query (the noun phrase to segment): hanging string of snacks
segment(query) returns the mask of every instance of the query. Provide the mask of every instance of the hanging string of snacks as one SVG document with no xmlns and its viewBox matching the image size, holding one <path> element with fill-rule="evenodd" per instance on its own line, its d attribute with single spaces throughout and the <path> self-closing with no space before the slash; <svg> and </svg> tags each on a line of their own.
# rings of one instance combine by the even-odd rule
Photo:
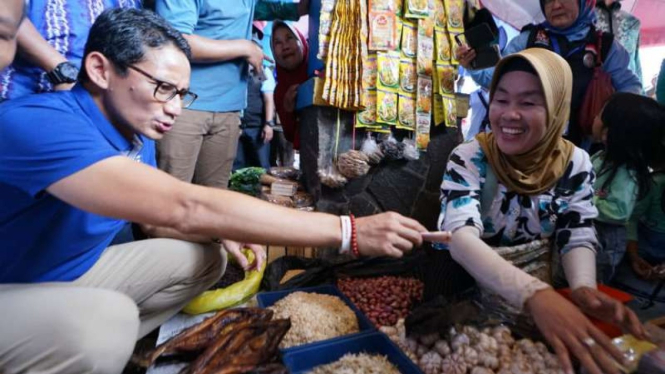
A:
<svg viewBox="0 0 665 374">
<path fill-rule="evenodd" d="M 395 129 L 410 131 L 417 150 L 424 151 L 428 147 L 432 123 L 452 127 L 457 127 L 457 113 L 455 90 L 459 62 L 455 58 L 454 50 L 458 41 L 463 42 L 463 19 L 465 2 L 470 0 L 322 0 L 322 5 L 319 35 L 319 57 L 325 61 L 325 78 L 323 98 L 327 103 L 338 108 L 356 110 L 355 127 L 369 132 L 389 134 Z"/>
<path fill-rule="evenodd" d="M 329 43 L 326 50 L 325 79 L 322 97 L 329 105 L 346 110 L 362 110 L 370 99 L 363 99 L 362 77 L 363 73 L 363 62 L 367 57 L 366 34 L 367 36 L 367 9 L 365 0 L 343 0 L 335 2 L 329 29 Z"/>
</svg>

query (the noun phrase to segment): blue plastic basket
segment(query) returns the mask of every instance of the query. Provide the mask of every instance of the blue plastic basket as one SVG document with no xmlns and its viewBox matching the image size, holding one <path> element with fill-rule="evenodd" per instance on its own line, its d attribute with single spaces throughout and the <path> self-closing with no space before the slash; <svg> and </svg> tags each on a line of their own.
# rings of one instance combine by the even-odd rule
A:
<svg viewBox="0 0 665 374">
<path fill-rule="evenodd" d="M 378 354 L 386 356 L 388 360 L 396 366 L 402 374 L 423 374 L 419 367 L 412 362 L 387 336 L 380 332 L 372 331 L 329 341 L 299 347 L 285 353 L 282 360 L 288 369 L 290 374 L 304 374 L 318 366 L 328 364 L 337 361 L 344 355 L 348 353 L 356 353 Z"/>
<path fill-rule="evenodd" d="M 282 291 L 264 292 L 257 294 L 257 299 L 259 307 L 266 308 L 271 306 L 281 299 L 294 292 L 302 292 L 323 294 L 336 296 L 343 300 L 354 312 L 358 320 L 359 329 L 359 333 L 350 334 L 339 337 L 301 345 L 281 350 L 286 352 L 303 347 L 318 344 L 322 342 L 334 341 L 371 331 L 376 331 L 375 327 L 367 317 L 334 285 L 323 285 L 314 287 L 300 288 Z"/>
</svg>

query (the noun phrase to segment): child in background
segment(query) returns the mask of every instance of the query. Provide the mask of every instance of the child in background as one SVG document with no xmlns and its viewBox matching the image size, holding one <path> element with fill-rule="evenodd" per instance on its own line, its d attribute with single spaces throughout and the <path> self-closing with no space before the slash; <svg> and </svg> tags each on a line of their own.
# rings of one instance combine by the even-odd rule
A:
<svg viewBox="0 0 665 374">
<path fill-rule="evenodd" d="M 631 267 L 638 277 L 647 280 L 665 279 L 665 144 L 663 143 L 665 131 L 665 106 L 656 104 L 654 100 L 644 115 L 649 116 L 654 123 L 660 123 L 661 135 L 655 131 L 652 135 L 655 139 L 661 139 L 653 156 L 652 168 L 653 170 L 651 175 L 653 183 L 649 191 L 644 198 L 638 201 L 628 224 L 627 237 L 627 242 L 628 261 Z"/>
<path fill-rule="evenodd" d="M 660 136 L 662 124 L 662 108 L 653 99 L 630 93 L 616 93 L 608 101 L 602 111 L 596 118 L 593 127 L 593 135 L 596 141 L 602 142 L 605 148 L 591 158 L 596 175 L 594 203 L 599 211 L 595 223 L 600 246 L 597 256 L 597 280 L 602 283 L 608 283 L 613 277 L 619 264 L 623 258 L 626 250 L 626 226 L 632 214 L 637 201 L 648 195 L 652 185 L 650 167 L 655 157 L 654 153 L 660 146 Z"/>
</svg>

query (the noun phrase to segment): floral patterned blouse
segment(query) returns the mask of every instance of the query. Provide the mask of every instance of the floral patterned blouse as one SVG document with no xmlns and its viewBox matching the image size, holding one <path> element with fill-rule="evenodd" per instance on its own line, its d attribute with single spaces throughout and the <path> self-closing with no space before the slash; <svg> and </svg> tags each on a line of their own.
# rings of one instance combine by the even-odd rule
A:
<svg viewBox="0 0 665 374">
<path fill-rule="evenodd" d="M 453 231 L 463 226 L 475 226 L 480 230 L 482 239 L 490 246 L 514 246 L 549 237 L 561 254 L 577 247 L 587 247 L 595 251 L 597 242 L 593 221 L 598 212 L 593 204 L 593 183 L 595 178 L 588 154 L 577 147 L 563 176 L 553 188 L 539 195 L 534 196 L 522 195 L 508 191 L 497 179 L 496 190 L 490 207 L 481 208 L 481 199 L 487 173 L 488 161 L 479 143 L 474 139 L 455 148 L 449 159 L 441 188 L 441 212 L 438 225 L 441 230 Z"/>
</svg>

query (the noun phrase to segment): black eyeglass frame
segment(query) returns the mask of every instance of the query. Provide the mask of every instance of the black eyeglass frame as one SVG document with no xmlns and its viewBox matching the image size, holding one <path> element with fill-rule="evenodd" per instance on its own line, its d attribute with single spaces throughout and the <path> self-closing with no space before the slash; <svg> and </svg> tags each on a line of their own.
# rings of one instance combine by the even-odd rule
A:
<svg viewBox="0 0 665 374">
<path fill-rule="evenodd" d="M 182 108 L 188 108 L 198 97 L 198 95 L 186 89 L 182 89 L 178 90 L 174 84 L 161 80 L 155 77 L 149 73 L 133 65 L 127 65 L 127 67 L 133 70 L 138 72 L 148 78 L 154 81 L 156 85 L 153 95 L 154 98 L 159 101 L 165 103 L 173 99 L 177 95 L 181 96 Z M 175 88 L 170 96 L 166 99 L 160 99 L 157 95 L 161 87 L 166 84 Z M 187 102 L 186 97 L 191 97 L 191 101 Z"/>
</svg>

